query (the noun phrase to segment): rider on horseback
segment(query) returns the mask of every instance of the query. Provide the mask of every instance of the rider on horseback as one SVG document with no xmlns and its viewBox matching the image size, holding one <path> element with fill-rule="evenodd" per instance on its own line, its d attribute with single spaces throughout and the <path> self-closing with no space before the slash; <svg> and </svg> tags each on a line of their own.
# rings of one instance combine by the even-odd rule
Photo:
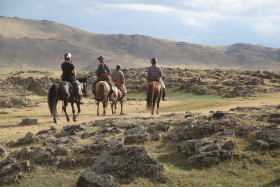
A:
<svg viewBox="0 0 280 187">
<path fill-rule="evenodd" d="M 156 58 L 152 58 L 151 61 L 152 67 L 151 65 L 148 69 L 147 75 L 147 79 L 148 83 L 154 81 L 156 81 L 160 83 L 162 87 L 163 95 L 162 93 L 162 98 L 165 102 L 167 100 L 166 93 L 165 95 L 166 89 L 166 88 L 162 80 L 163 75 L 162 71 L 160 67 L 156 65 L 157 61 L 157 59 Z"/>
<path fill-rule="evenodd" d="M 61 68 L 63 72 L 62 76 L 61 74 L 62 81 L 66 81 L 71 83 L 74 90 L 75 96 L 79 97 L 78 98 L 78 102 L 81 103 L 81 96 L 82 94 L 80 89 L 78 85 L 79 83 L 77 79 L 76 78 L 77 74 L 77 70 L 76 72 L 72 59 L 72 57 L 71 53 L 65 53 L 64 55 L 65 63 L 64 61 L 61 65 Z"/>
<path fill-rule="evenodd" d="M 124 85 L 125 84 L 125 80 L 124 73 L 119 69 L 121 69 L 121 65 L 119 63 L 117 66 L 116 64 L 116 69 L 113 73 L 112 71 L 111 78 L 113 82 L 114 82 L 116 87 L 120 89 L 122 91 L 122 95 L 121 99 L 122 99 L 127 95 L 127 91 Z"/>
<path fill-rule="evenodd" d="M 92 90 L 92 91 L 95 95 L 95 86 L 97 82 L 101 81 L 105 81 L 110 85 L 110 89 L 109 96 L 110 100 L 114 100 L 113 96 L 114 88 L 115 90 L 114 86 L 115 86 L 111 79 L 110 74 L 111 74 L 111 70 L 104 62 L 104 58 L 101 56 L 96 59 L 98 59 L 100 63 L 96 72 L 97 78 L 97 80 L 93 83 Z"/>
</svg>

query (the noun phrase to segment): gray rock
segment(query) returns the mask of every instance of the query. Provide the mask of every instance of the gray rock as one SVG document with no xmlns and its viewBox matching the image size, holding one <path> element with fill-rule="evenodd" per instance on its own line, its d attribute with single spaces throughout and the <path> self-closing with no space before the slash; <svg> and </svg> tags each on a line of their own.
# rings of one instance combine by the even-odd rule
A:
<svg viewBox="0 0 280 187">
<path fill-rule="evenodd" d="M 31 166 L 29 161 L 28 160 L 19 162 L 17 163 L 13 160 L 8 159 L 3 161 L 2 161 L 0 165 L 0 184 L 8 184 L 17 182 L 22 176 L 22 173 L 23 171 L 30 172 L 30 170 Z"/>
<path fill-rule="evenodd" d="M 57 146 L 54 152 L 55 156 L 65 156 L 69 155 L 70 149 L 66 147 L 62 146 L 58 145 L 60 146 Z"/>
<path fill-rule="evenodd" d="M 280 130 L 279 128 L 275 128 L 273 129 L 264 129 L 260 131 L 256 134 L 256 138 L 255 139 L 253 142 L 257 144 L 259 144 L 263 147 L 266 147 L 265 143 L 262 143 L 265 142 L 268 143 L 270 148 L 279 148 L 280 146 Z M 263 142 L 259 141 L 256 140 L 262 140 Z"/>
<path fill-rule="evenodd" d="M 39 149 L 38 147 L 35 151 L 34 150 L 30 156 L 31 159 L 35 162 L 41 164 L 46 164 L 53 163 L 55 161 L 55 157 L 54 157 L 52 152 L 50 151 L 44 150 L 44 149 L 39 147 Z"/>
<path fill-rule="evenodd" d="M 1 145 L 0 146 L 0 157 L 5 157 L 9 155 L 11 151 L 6 147 Z"/>
<path fill-rule="evenodd" d="M 33 125 L 38 124 L 38 120 L 36 119 L 32 119 L 24 118 L 26 119 L 22 119 L 22 122 L 18 124 L 21 125 Z"/>
<path fill-rule="evenodd" d="M 135 144 L 144 143 L 149 140 L 149 135 L 145 134 L 132 134 L 130 135 L 125 135 L 124 138 L 124 144 L 126 145 L 131 144 Z"/>
<path fill-rule="evenodd" d="M 94 164 L 96 158 L 94 157 L 85 157 L 84 159 L 83 157 L 82 164 L 85 165 L 90 165 Z"/>
<path fill-rule="evenodd" d="M 156 132 L 152 134 L 151 140 L 154 141 L 160 141 L 162 137 L 162 134 L 158 132 Z"/>
<path fill-rule="evenodd" d="M 83 172 L 81 176 L 79 178 L 77 183 L 76 184 L 77 187 L 119 187 L 120 185 L 115 181 L 114 177 L 108 174 L 99 174 L 89 170 Z"/>
<path fill-rule="evenodd" d="M 71 158 L 67 158 L 69 159 L 60 159 L 57 165 L 57 168 L 60 169 L 72 169 L 76 164 L 76 160 Z"/>
<path fill-rule="evenodd" d="M 228 150 L 233 150 L 237 148 L 236 141 L 232 140 L 228 141 L 222 146 L 223 149 Z"/>
<path fill-rule="evenodd" d="M 22 145 L 32 143 L 36 141 L 37 139 L 35 134 L 30 132 L 28 132 L 25 136 L 24 138 L 18 139 L 16 143 L 14 144 L 17 145 Z"/>
<path fill-rule="evenodd" d="M 266 142 L 262 140 L 254 140 L 253 139 L 252 144 L 260 147 L 264 149 L 265 149 L 270 147 L 269 143 Z"/>
<path fill-rule="evenodd" d="M 101 174 L 109 174 L 113 176 L 118 182 L 123 184 L 132 182 L 134 177 L 141 177 L 148 178 L 152 181 L 158 183 L 162 183 L 166 182 L 167 178 L 163 175 L 163 166 L 157 161 L 151 157 L 148 151 L 145 147 L 132 146 L 130 147 L 124 147 L 113 149 L 107 152 L 103 152 L 100 156 L 96 157 L 95 163 L 92 165 L 91 170 L 94 172 Z"/>
<path fill-rule="evenodd" d="M 145 134 L 146 132 L 145 128 L 144 127 L 144 126 L 139 125 L 131 129 L 128 129 L 128 130 L 124 132 L 124 135 L 141 134 Z"/>
<path fill-rule="evenodd" d="M 21 153 L 20 157 L 24 159 L 29 159 L 32 152 L 32 150 L 30 148 L 26 147 L 22 147 L 21 152 Z"/>
</svg>

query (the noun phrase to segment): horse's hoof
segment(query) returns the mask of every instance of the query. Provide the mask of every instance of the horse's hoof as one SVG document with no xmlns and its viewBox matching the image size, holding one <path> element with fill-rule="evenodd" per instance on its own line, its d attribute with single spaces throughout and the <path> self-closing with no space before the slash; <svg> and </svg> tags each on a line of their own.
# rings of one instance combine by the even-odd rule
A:
<svg viewBox="0 0 280 187">
<path fill-rule="evenodd" d="M 120 113 L 120 115 L 125 115 L 125 113 Z"/>
</svg>

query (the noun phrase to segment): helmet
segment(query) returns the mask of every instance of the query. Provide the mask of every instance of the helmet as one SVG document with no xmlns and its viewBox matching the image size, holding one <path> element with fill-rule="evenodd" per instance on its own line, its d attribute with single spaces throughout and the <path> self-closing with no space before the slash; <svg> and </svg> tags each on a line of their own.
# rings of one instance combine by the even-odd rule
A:
<svg viewBox="0 0 280 187">
<path fill-rule="evenodd" d="M 152 65 L 153 64 L 157 63 L 157 59 L 156 58 L 152 58 L 151 61 Z"/>
<path fill-rule="evenodd" d="M 105 59 L 101 56 L 96 59 L 100 60 Z"/>
<path fill-rule="evenodd" d="M 119 64 L 115 66 L 117 67 L 115 68 L 120 69 L 121 67 L 121 65 Z"/>
<path fill-rule="evenodd" d="M 71 53 L 65 53 L 64 55 L 64 59 L 68 58 L 72 58 L 72 57 Z"/>
</svg>

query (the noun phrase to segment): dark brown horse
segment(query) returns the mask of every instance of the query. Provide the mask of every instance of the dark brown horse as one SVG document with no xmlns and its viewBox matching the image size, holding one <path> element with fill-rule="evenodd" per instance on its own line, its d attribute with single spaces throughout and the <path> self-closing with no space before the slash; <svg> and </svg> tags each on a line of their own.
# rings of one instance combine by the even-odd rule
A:
<svg viewBox="0 0 280 187">
<path fill-rule="evenodd" d="M 105 81 L 100 81 L 96 83 L 95 88 L 95 94 L 94 92 L 92 93 L 96 95 L 95 96 L 94 100 L 95 99 L 97 103 L 97 115 L 101 114 L 99 112 L 99 102 L 102 102 L 103 106 L 103 115 L 106 115 L 107 106 L 108 106 L 109 97 L 110 85 Z"/>
<path fill-rule="evenodd" d="M 121 110 L 120 115 L 121 115 L 125 114 L 123 112 L 123 94 L 121 90 L 116 87 L 115 91 L 113 93 L 114 98 L 115 98 L 112 102 L 111 104 L 112 114 L 116 114 L 117 104 L 118 100 L 120 102 L 121 106 Z"/>
<path fill-rule="evenodd" d="M 57 104 L 58 100 L 61 100 L 63 104 L 62 108 L 62 112 L 64 112 L 67 120 L 69 122 L 70 120 L 66 110 L 69 101 L 71 104 L 73 116 L 73 121 L 76 122 L 77 115 L 81 112 L 80 108 L 80 104 L 78 101 L 78 96 L 76 96 L 70 83 L 66 81 L 62 81 L 58 83 L 54 83 L 51 87 L 49 91 L 48 98 L 48 103 L 50 111 L 53 117 L 54 123 L 57 123 L 56 116 L 57 118 Z M 81 87 L 83 93 L 86 93 L 87 87 L 87 79 L 85 78 L 83 79 L 78 79 L 78 80 L 81 84 L 82 89 Z M 76 115 L 75 112 L 74 103 L 76 103 L 78 109 L 78 113 Z"/>
<path fill-rule="evenodd" d="M 156 81 L 153 81 L 149 83 L 147 87 L 147 101 L 146 106 L 147 110 L 151 110 L 151 115 L 155 115 L 154 114 L 155 105 L 157 104 L 157 109 L 156 114 L 159 114 L 158 109 L 159 111 L 160 98 L 161 100 L 162 92 L 161 85 L 160 83 Z"/>
</svg>

